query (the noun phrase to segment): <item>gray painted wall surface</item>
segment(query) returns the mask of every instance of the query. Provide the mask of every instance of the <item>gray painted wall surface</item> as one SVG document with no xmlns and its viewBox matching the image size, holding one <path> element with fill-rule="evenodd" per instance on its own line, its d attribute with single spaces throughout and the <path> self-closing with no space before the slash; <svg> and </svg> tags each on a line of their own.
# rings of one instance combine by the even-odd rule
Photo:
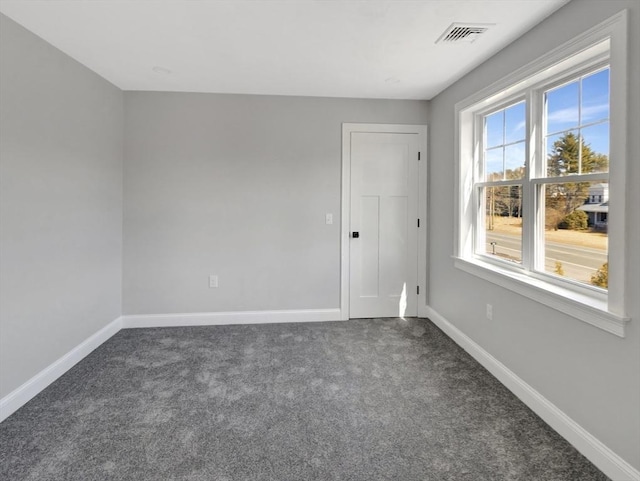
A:
<svg viewBox="0 0 640 481">
<path fill-rule="evenodd" d="M 636 1 L 580 1 L 572 2 L 432 100 L 430 104 L 430 223 L 430 298 L 431 306 L 576 421 L 635 467 L 640 468 L 640 252 L 640 208 L 640 164 L 637 154 L 640 150 L 639 132 L 640 92 L 640 58 L 637 54 L 640 43 L 640 4 Z M 628 7 L 630 16 L 629 149 L 627 242 L 631 247 L 628 258 L 629 267 L 627 285 L 628 313 L 632 318 L 626 338 L 622 339 L 575 319 L 456 269 L 451 258 L 454 246 L 453 230 L 454 140 L 454 105 L 474 93 L 623 9 Z M 493 303 L 494 321 L 485 320 L 485 303 Z"/>
<path fill-rule="evenodd" d="M 122 162 L 123 101 L 121 91 L 69 57 L 4 16 L 0 15 L 0 263 L 0 398 L 6 395 L 120 315 L 121 309 Z"/>
<path fill-rule="evenodd" d="M 343 122 L 426 124 L 427 102 L 178 93 L 125 92 L 125 171 L 124 288 L 123 313 L 132 314 L 330 308 L 339 308 L 340 250 L 341 128 Z M 219 289 L 208 288 L 208 274 L 219 274 Z M 325 225 L 325 213 L 333 213 L 334 225 Z"/>
</svg>

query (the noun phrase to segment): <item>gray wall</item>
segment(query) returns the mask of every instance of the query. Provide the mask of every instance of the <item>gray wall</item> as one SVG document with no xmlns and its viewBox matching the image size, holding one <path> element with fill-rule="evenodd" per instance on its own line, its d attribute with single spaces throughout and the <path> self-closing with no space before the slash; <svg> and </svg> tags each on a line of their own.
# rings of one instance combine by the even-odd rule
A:
<svg viewBox="0 0 640 481">
<path fill-rule="evenodd" d="M 347 122 L 426 124 L 427 102 L 178 93 L 126 92 L 125 97 L 125 145 L 124 314 L 332 308 L 339 308 L 340 248 L 341 124 Z M 208 289 L 208 274 L 219 274 L 219 289 Z M 334 225 L 325 225 L 325 212 L 334 214 Z"/>
<path fill-rule="evenodd" d="M 591 1 L 575 0 L 432 100 L 430 104 L 430 147 L 431 171 L 430 198 L 430 294 L 431 306 L 576 421 L 635 467 L 640 469 L 640 295 L 640 233 L 640 188 L 639 136 L 640 86 L 638 49 L 640 45 L 640 4 L 636 1 Z M 628 204 L 628 245 L 633 246 L 628 257 L 628 313 L 633 318 L 626 338 L 622 339 L 454 268 L 452 258 L 454 243 L 453 233 L 454 139 L 454 104 L 614 14 L 624 8 L 629 8 L 630 18 L 629 140 L 630 144 Z M 494 305 L 494 321 L 485 320 L 485 303 Z"/>
<path fill-rule="evenodd" d="M 122 166 L 123 99 L 121 91 L 78 63 L 4 16 L 0 15 L 0 263 L 0 398 L 6 395 L 121 314 Z"/>
</svg>

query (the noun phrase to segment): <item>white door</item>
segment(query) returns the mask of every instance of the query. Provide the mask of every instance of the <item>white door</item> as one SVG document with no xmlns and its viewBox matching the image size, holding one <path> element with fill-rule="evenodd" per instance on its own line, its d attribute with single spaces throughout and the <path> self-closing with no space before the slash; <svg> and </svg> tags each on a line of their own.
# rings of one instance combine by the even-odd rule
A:
<svg viewBox="0 0 640 481">
<path fill-rule="evenodd" d="M 349 318 L 356 318 L 417 316 L 417 288 L 418 200 L 419 170 L 418 135 L 398 133 L 370 133 L 354 132 L 351 136 L 350 265 Z"/>
</svg>

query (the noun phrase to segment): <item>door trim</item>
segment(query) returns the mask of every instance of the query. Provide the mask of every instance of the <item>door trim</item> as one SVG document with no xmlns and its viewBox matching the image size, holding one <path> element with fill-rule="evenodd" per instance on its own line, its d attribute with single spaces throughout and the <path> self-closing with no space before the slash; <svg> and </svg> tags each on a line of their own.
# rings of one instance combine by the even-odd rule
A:
<svg viewBox="0 0 640 481">
<path fill-rule="evenodd" d="M 351 133 L 401 133 L 418 135 L 418 143 L 421 156 L 419 163 L 418 212 L 420 220 L 420 227 L 418 231 L 418 281 L 420 288 L 420 293 L 418 297 L 418 317 L 426 317 L 428 300 L 428 281 L 427 270 L 428 262 L 427 239 L 428 234 L 427 203 L 427 186 L 428 166 L 427 143 L 427 125 L 421 125 L 347 123 L 342 123 L 342 170 L 341 193 L 341 265 L 340 298 L 340 315 L 342 320 L 349 320 L 350 252 L 349 248 L 351 180 Z"/>
</svg>

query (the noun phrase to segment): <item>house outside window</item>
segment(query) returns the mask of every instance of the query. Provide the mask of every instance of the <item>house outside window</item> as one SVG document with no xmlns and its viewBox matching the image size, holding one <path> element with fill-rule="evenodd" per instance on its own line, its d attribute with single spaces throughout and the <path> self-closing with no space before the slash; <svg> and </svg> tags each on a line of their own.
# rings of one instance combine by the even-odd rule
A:
<svg viewBox="0 0 640 481">
<path fill-rule="evenodd" d="M 607 220 L 609 205 L 608 201 L 609 197 L 608 190 L 608 184 L 599 183 L 589 187 L 589 200 L 577 209 L 584 212 L 587 214 L 587 222 L 588 228 L 606 232 L 607 226 Z"/>
</svg>

